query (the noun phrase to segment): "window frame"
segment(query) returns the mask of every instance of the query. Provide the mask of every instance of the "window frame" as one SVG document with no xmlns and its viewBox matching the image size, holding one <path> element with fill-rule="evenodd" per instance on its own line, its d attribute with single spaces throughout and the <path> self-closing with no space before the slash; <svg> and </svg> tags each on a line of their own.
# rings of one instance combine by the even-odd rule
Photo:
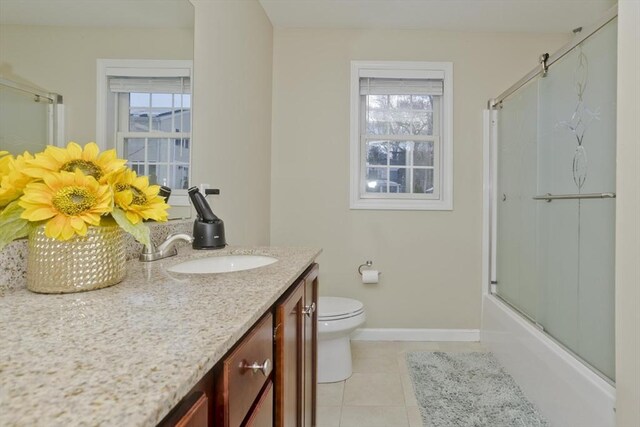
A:
<svg viewBox="0 0 640 427">
<path fill-rule="evenodd" d="M 109 111 L 118 111 L 117 105 L 119 97 L 111 94 L 108 87 L 110 77 L 189 77 L 191 89 L 193 85 L 193 60 L 185 60 L 107 59 L 97 59 L 97 94 L 96 117 L 96 142 L 102 150 L 115 148 L 121 158 L 123 145 L 122 134 L 117 131 L 117 126 L 120 119 L 117 115 L 113 117 L 114 123 L 109 122 Z M 173 189 L 171 199 L 171 206 L 190 206 L 187 190 L 181 189 Z M 189 171 L 188 175 L 189 183 L 192 184 L 193 144 L 193 123 L 190 123 L 190 133 L 180 133 L 184 135 L 188 134 L 190 148 L 189 153 Z M 145 132 L 144 138 L 151 138 L 161 133 Z M 192 121 L 193 90 L 190 90 L 191 96 L 190 116 Z M 110 126 L 113 134 L 113 141 L 109 142 Z M 159 138 L 168 138 L 167 133 Z"/>
<path fill-rule="evenodd" d="M 351 61 L 350 162 L 350 209 L 393 210 L 453 210 L 453 62 L 363 61 Z M 438 126 L 440 134 L 433 137 L 399 136 L 400 140 L 417 140 L 434 141 L 434 190 L 436 194 L 388 193 L 369 193 L 364 191 L 366 183 L 366 142 L 369 137 L 364 128 L 366 124 L 363 115 L 365 113 L 364 96 L 360 95 L 360 81 L 361 77 L 386 78 L 413 78 L 420 79 L 443 78 L 443 94 L 440 99 L 439 118 L 434 108 L 434 129 Z M 379 138 L 385 139 L 386 135 Z"/>
</svg>

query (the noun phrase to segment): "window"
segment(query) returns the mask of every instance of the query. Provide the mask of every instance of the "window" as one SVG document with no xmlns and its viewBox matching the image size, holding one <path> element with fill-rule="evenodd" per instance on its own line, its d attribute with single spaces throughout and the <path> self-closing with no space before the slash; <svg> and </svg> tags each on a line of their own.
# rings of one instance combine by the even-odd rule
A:
<svg viewBox="0 0 640 427">
<path fill-rule="evenodd" d="M 119 156 L 128 160 L 128 165 L 140 175 L 147 175 L 151 184 L 165 185 L 172 188 L 172 206 L 188 206 L 187 191 L 190 184 L 191 130 L 191 61 L 121 60 L 99 60 L 99 130 L 98 135 L 103 137 L 102 146 L 106 148 L 116 148 Z"/>
<path fill-rule="evenodd" d="M 374 62 L 352 61 L 351 86 L 351 189 L 350 208 L 356 209 L 437 210 L 452 210 L 452 63 L 406 62 Z"/>
</svg>

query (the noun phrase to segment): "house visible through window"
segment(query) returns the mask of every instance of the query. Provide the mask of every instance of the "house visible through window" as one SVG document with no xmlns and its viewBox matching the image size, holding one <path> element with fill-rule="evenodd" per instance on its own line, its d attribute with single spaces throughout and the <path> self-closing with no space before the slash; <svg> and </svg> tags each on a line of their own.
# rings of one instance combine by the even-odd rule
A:
<svg viewBox="0 0 640 427">
<path fill-rule="evenodd" d="M 446 97 L 447 80 L 446 71 L 450 71 L 450 64 L 416 63 L 367 63 L 354 61 L 352 68 L 352 112 L 351 207 L 357 209 L 451 209 L 450 156 L 451 152 L 450 111 L 450 96 Z"/>
<path fill-rule="evenodd" d="M 128 160 L 128 166 L 141 175 L 148 176 L 151 184 L 165 185 L 172 188 L 172 205 L 186 204 L 186 190 L 190 185 L 191 133 L 191 67 L 177 67 L 187 61 L 147 61 L 131 61 L 103 60 L 106 107 L 106 124 L 104 131 L 107 147 L 116 147 L 119 156 Z"/>
</svg>

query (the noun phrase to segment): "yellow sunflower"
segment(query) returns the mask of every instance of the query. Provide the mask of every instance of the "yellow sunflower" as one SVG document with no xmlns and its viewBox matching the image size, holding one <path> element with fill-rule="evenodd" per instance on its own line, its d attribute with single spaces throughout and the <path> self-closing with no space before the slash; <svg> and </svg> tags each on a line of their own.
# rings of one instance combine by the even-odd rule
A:
<svg viewBox="0 0 640 427">
<path fill-rule="evenodd" d="M 25 171 L 26 174 L 36 178 L 42 178 L 46 173 L 63 171 L 70 172 L 74 172 L 78 169 L 86 175 L 93 177 L 102 184 L 106 183 L 109 175 L 121 169 L 127 160 L 118 159 L 115 150 L 107 150 L 100 154 L 97 144 L 93 142 L 87 143 L 84 148 L 74 142 L 69 142 L 66 148 L 48 146 L 43 152 L 36 155 L 35 159 L 29 162 L 29 166 Z"/>
<path fill-rule="evenodd" d="M 113 188 L 115 205 L 121 208 L 125 213 L 128 220 L 133 224 L 137 224 L 142 220 L 166 221 L 168 216 L 167 210 L 170 205 L 167 205 L 162 197 L 158 195 L 160 186 L 156 185 L 149 185 L 148 176 L 137 176 L 136 172 L 129 169 L 124 169 L 113 175 L 111 181 Z"/>
<path fill-rule="evenodd" d="M 29 161 L 33 160 L 33 156 L 25 150 L 24 154 L 14 157 L 10 155 L 3 155 L 0 151 L 0 210 L 6 206 L 11 202 L 21 196 L 26 185 L 31 182 L 33 178 L 23 173 L 24 169 Z"/>
<path fill-rule="evenodd" d="M 96 225 L 100 223 L 101 215 L 111 212 L 113 204 L 113 196 L 109 186 L 100 184 L 91 176 L 85 176 L 79 169 L 72 173 L 68 172 L 51 173 L 43 175 L 43 182 L 33 182 L 27 185 L 18 205 L 26 210 L 20 216 L 32 222 L 46 221 L 45 236 L 62 240 L 67 240 L 76 235 L 85 236 L 87 231 L 87 224 Z"/>
<path fill-rule="evenodd" d="M 12 156 L 6 151 L 0 151 L 0 179 L 5 176 L 9 174 L 9 164 L 14 161 L 13 156 Z"/>
</svg>

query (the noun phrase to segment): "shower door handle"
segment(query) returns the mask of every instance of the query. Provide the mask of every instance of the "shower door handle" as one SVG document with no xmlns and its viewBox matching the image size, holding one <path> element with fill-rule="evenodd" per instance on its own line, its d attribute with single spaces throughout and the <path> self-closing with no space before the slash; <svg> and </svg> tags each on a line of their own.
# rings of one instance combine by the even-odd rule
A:
<svg viewBox="0 0 640 427">
<path fill-rule="evenodd" d="M 560 195 L 555 195 L 548 193 L 544 195 L 539 195 L 532 198 L 534 200 L 543 200 L 549 202 L 556 200 L 584 199 L 596 199 L 615 198 L 616 194 L 612 192 L 606 192 L 604 193 L 566 194 Z"/>
</svg>

